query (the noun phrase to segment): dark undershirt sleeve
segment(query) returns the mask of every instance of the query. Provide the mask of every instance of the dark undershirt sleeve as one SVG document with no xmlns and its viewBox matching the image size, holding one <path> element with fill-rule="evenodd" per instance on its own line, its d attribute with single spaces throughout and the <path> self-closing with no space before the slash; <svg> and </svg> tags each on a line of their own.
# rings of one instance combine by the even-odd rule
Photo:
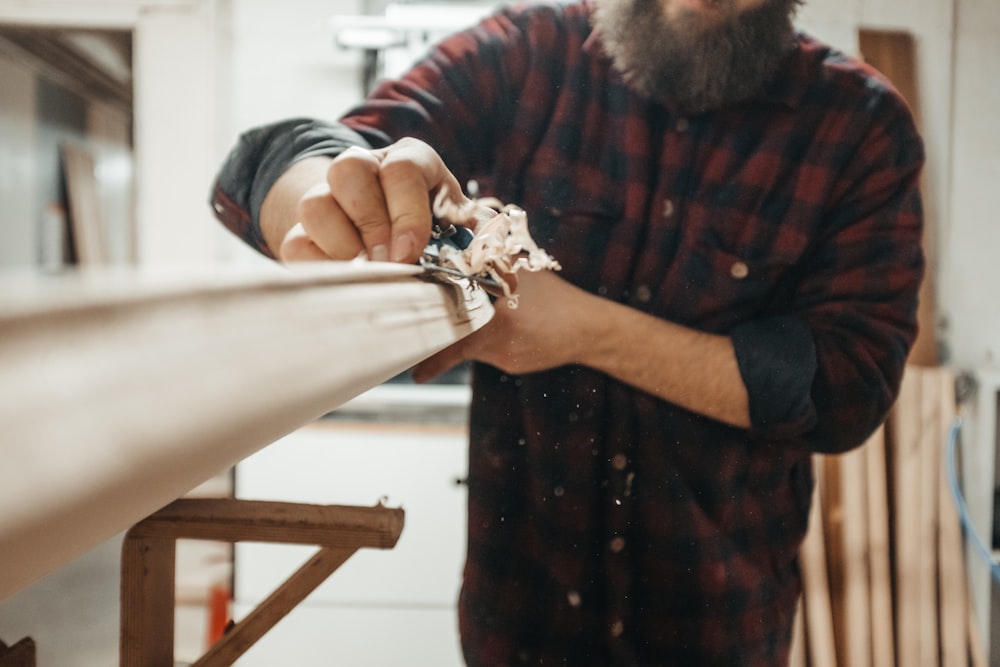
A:
<svg viewBox="0 0 1000 667">
<path fill-rule="evenodd" d="M 798 435 L 812 427 L 816 422 L 816 412 L 811 396 L 812 385 L 817 369 L 816 351 L 811 332 L 803 320 L 792 315 L 745 322 L 731 331 L 730 336 L 734 346 L 739 369 L 749 394 L 749 407 L 753 435 L 764 438 L 777 439 Z"/>
<path fill-rule="evenodd" d="M 242 135 L 223 163 L 217 176 L 211 197 L 211 203 L 216 215 L 224 225 L 250 245 L 267 256 L 272 257 L 260 231 L 260 209 L 269 190 L 290 165 L 305 158 L 317 156 L 336 156 L 351 146 L 370 147 L 369 143 L 359 134 L 341 124 L 302 118 L 283 121 L 249 130 Z"/>
</svg>

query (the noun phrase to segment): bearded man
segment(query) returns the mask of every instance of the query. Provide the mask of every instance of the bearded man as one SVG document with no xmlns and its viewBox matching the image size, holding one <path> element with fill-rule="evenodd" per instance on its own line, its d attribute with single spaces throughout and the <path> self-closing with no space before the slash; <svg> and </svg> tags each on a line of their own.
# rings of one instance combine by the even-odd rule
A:
<svg viewBox="0 0 1000 667">
<path fill-rule="evenodd" d="M 882 422 L 894 400 L 915 330 L 916 299 L 923 268 L 918 180 L 924 153 L 911 116 L 897 93 L 871 70 L 792 27 L 796 0 L 586 0 L 509 7 L 443 42 L 399 80 L 387 81 L 336 123 L 295 119 L 248 131 L 222 167 L 212 199 L 221 221 L 260 251 L 279 260 L 368 258 L 416 262 L 431 232 L 430 202 L 442 187 L 455 197 L 461 182 L 476 178 L 482 192 L 526 209 L 532 235 L 564 268 L 520 277 L 517 310 L 499 301 L 491 324 L 413 369 L 419 382 L 463 360 L 473 361 L 468 488 L 468 553 L 459 605 L 464 655 L 469 665 L 672 666 L 787 665 L 793 619 L 801 587 L 797 559 L 810 508 L 813 453 L 839 453 L 860 445 Z"/>
</svg>

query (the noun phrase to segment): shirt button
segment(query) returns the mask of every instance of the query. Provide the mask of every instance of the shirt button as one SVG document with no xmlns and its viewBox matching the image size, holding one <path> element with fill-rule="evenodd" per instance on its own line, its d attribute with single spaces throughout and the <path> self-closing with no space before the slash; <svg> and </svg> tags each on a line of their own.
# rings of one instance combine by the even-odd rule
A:
<svg viewBox="0 0 1000 667">
<path fill-rule="evenodd" d="M 730 274 L 734 279 L 741 280 L 747 277 L 749 273 L 749 268 L 747 264 L 741 261 L 737 261 L 730 267 Z"/>
<path fill-rule="evenodd" d="M 663 204 L 663 218 L 669 218 L 673 216 L 675 209 L 674 204 L 672 200 L 666 199 Z"/>
<path fill-rule="evenodd" d="M 615 470 L 622 471 L 626 468 L 627 464 L 627 457 L 623 454 L 616 454 L 612 459 L 612 465 Z"/>
<path fill-rule="evenodd" d="M 646 285 L 639 285 L 636 289 L 635 294 L 635 298 L 641 303 L 647 303 L 651 300 L 652 294 L 651 289 Z"/>
<path fill-rule="evenodd" d="M 619 638 L 623 634 L 624 630 L 624 626 L 622 621 L 616 621 L 611 625 L 609 633 L 612 638 Z"/>
<path fill-rule="evenodd" d="M 686 132 L 690 128 L 690 123 L 688 119 L 682 117 L 677 120 L 675 126 L 676 131 L 682 133 Z"/>
<path fill-rule="evenodd" d="M 615 537 L 610 541 L 609 546 L 612 553 L 620 553 L 625 547 L 625 542 L 624 538 L 620 537 Z"/>
</svg>

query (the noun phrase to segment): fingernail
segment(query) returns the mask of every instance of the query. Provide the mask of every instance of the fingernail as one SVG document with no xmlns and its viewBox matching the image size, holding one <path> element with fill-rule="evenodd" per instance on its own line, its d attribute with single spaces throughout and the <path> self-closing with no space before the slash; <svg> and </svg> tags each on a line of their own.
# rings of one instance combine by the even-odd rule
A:
<svg viewBox="0 0 1000 667">
<path fill-rule="evenodd" d="M 391 261 L 400 262 L 409 259 L 414 246 L 413 240 L 411 234 L 402 234 L 393 240 L 392 246 Z"/>
<path fill-rule="evenodd" d="M 383 262 L 389 260 L 389 251 L 386 245 L 380 244 L 375 246 L 371 249 L 370 258 L 373 261 L 379 261 Z"/>
</svg>

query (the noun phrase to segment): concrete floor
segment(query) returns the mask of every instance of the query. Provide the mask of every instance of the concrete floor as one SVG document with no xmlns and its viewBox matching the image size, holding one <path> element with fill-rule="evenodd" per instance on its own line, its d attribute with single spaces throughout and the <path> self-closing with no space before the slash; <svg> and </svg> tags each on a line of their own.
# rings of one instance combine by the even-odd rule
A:
<svg viewBox="0 0 1000 667">
<path fill-rule="evenodd" d="M 0 640 L 11 646 L 26 636 L 35 640 L 37 651 L 37 667 L 111 667 L 119 664 L 119 620 L 120 552 L 123 535 L 119 535 L 8 598 L 0 601 Z M 220 584 L 228 588 L 232 569 L 231 545 L 217 542 L 181 540 L 177 542 L 176 562 L 177 580 L 175 626 L 175 665 L 188 665 L 201 656 L 207 645 L 209 616 L 207 601 L 211 588 Z M 216 497 L 231 494 L 231 474 L 227 473 L 207 482 L 190 493 L 188 497 Z"/>
<path fill-rule="evenodd" d="M 0 603 L 0 638 L 10 646 L 25 637 L 31 637 L 37 646 L 37 667 L 110 667 L 119 663 L 119 585 L 121 536 L 118 536 Z M 195 661 L 206 649 L 209 615 L 206 603 L 208 587 L 226 570 L 227 544 L 183 542 L 178 544 L 178 597 L 175 618 L 175 665 L 187 665 Z"/>
<path fill-rule="evenodd" d="M 0 637 L 8 644 L 12 644 L 29 635 L 36 642 L 38 667 L 107 667 L 118 664 L 118 632 L 119 552 L 121 541 L 120 536 L 101 545 L 77 560 L 0 603 Z"/>
</svg>

